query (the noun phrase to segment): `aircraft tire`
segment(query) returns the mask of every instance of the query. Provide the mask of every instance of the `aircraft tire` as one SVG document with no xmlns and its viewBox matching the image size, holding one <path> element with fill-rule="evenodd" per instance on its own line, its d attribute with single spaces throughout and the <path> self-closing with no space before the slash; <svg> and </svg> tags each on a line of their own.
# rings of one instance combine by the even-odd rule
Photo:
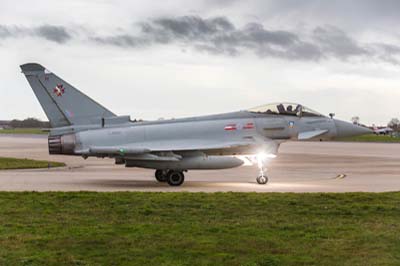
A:
<svg viewBox="0 0 400 266">
<path fill-rule="evenodd" d="M 167 177 L 167 181 L 170 186 L 179 186 L 183 184 L 184 180 L 184 176 L 183 172 L 177 171 L 175 171 L 171 170 L 170 172 L 169 170 Z"/>
<path fill-rule="evenodd" d="M 155 171 L 155 177 L 158 182 L 167 182 L 167 175 L 165 171 L 163 170 L 158 169 L 158 170 Z"/>
<path fill-rule="evenodd" d="M 264 185 L 268 183 L 268 177 L 266 176 L 258 176 L 256 179 L 257 183 L 261 185 Z"/>
</svg>

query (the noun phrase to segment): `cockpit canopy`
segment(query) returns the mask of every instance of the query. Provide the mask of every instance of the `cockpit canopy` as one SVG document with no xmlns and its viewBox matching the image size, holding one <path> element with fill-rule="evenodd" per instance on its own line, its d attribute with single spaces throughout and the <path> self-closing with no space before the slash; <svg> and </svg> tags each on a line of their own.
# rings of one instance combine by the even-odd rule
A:
<svg viewBox="0 0 400 266">
<path fill-rule="evenodd" d="M 323 117 L 323 115 L 319 113 L 300 104 L 292 103 L 277 103 L 273 104 L 269 104 L 253 108 L 248 110 L 249 112 L 261 114 L 282 115 L 292 116 L 307 117 Z"/>
</svg>

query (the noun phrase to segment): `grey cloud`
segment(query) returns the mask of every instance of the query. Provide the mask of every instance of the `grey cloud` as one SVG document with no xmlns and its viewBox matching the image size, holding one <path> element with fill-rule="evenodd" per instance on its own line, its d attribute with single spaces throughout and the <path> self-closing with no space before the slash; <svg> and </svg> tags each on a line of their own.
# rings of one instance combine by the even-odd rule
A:
<svg viewBox="0 0 400 266">
<path fill-rule="evenodd" d="M 238 0 L 204 0 L 203 3 L 207 6 L 215 7 L 214 6 L 220 7 L 224 7 L 231 6 L 231 5 L 236 3 L 240 1 Z"/>
<path fill-rule="evenodd" d="M 95 37 L 91 39 L 96 43 L 128 47 L 143 47 L 150 45 L 172 44 L 173 43 L 182 44 L 200 51 L 204 51 L 213 54 L 238 55 L 246 51 L 252 51 L 262 57 L 281 57 L 289 59 L 314 60 L 318 60 L 322 55 L 318 47 L 312 44 L 301 40 L 299 36 L 294 33 L 286 31 L 274 31 L 265 29 L 263 25 L 258 23 L 249 23 L 242 28 L 238 28 L 225 17 L 217 17 L 206 19 L 195 16 L 181 16 L 183 17 L 160 18 L 138 24 L 140 30 L 140 34 L 126 34 L 102 37 Z"/>
<path fill-rule="evenodd" d="M 224 17 L 219 17 L 208 19 L 203 19 L 199 17 L 195 16 L 181 16 L 183 17 L 171 18 L 162 18 L 154 20 L 149 23 L 143 24 L 143 30 L 148 33 L 154 33 L 161 34 L 164 32 L 178 38 L 196 39 L 199 37 L 216 34 L 222 31 L 230 31 L 234 30 L 233 24 Z"/>
<path fill-rule="evenodd" d="M 263 45 L 264 44 L 268 44 L 284 46 L 292 45 L 299 40 L 298 36 L 292 33 L 285 31 L 271 31 L 265 30 L 263 25 L 258 23 L 251 23 L 246 25 L 245 29 L 241 32 L 244 34 L 245 40 L 251 43 L 255 43 Z"/>
<path fill-rule="evenodd" d="M 382 0 L 378 1 L 374 0 L 354 0 L 350 2 L 347 0 L 324 1 L 318 0 L 282 0 L 278 1 L 270 0 L 257 0 L 255 5 L 259 8 L 262 7 L 261 3 L 264 3 L 264 6 L 267 6 L 275 12 L 280 10 L 285 11 L 302 8 L 307 9 L 313 8 L 316 10 L 322 11 L 324 10 L 332 12 L 330 13 L 339 12 L 343 13 L 347 10 L 353 13 L 354 11 L 358 11 L 362 14 L 353 14 L 356 15 L 361 15 L 366 12 L 373 12 L 382 14 L 397 14 L 397 11 L 400 7 L 400 2 L 397 0 Z M 235 2 L 234 0 L 218 0 L 220 1 Z"/>
<path fill-rule="evenodd" d="M 400 60 L 399 62 L 398 56 L 400 56 L 400 46 L 392 45 L 393 44 L 377 43 L 373 43 L 375 44 L 370 44 L 371 49 L 373 49 L 376 56 L 380 61 L 382 61 L 396 65 L 400 65 Z"/>
<path fill-rule="evenodd" d="M 386 44 L 379 43 L 375 44 L 377 47 L 382 48 L 385 52 L 393 54 L 400 54 L 400 47 L 398 46 L 393 45 L 389 44 Z"/>
<path fill-rule="evenodd" d="M 323 53 L 319 47 L 313 44 L 305 42 L 300 42 L 302 43 L 298 43 L 295 47 L 288 51 L 287 58 L 291 59 L 300 60 L 306 60 L 317 61 L 324 57 Z"/>
<path fill-rule="evenodd" d="M 288 17 L 292 20 L 305 21 L 303 20 L 328 23 L 335 23 L 352 30 L 359 31 L 367 30 L 372 27 L 381 26 L 390 26 L 399 21 L 400 0 L 336 0 L 332 1 L 310 0 L 253 0 L 251 5 L 242 6 L 239 0 L 237 8 L 246 8 L 246 12 L 250 13 L 262 18 L 269 19 L 272 17 Z M 213 5 L 209 5 L 209 9 L 213 9 Z"/>
<path fill-rule="evenodd" d="M 12 26 L 0 25 L 0 39 L 11 38 L 27 37 L 28 36 L 41 38 L 61 44 L 62 44 L 72 39 L 72 36 L 64 26 L 43 25 L 38 27 L 26 27 Z"/>
<path fill-rule="evenodd" d="M 45 39 L 59 43 L 64 43 L 71 39 L 72 37 L 64 27 L 58 26 L 44 25 L 34 29 L 34 33 L 38 36 L 45 38 Z"/>
<path fill-rule="evenodd" d="M 4 38 L 9 37 L 11 33 L 10 32 L 7 27 L 0 25 L 0 38 Z"/>
<path fill-rule="evenodd" d="M 105 45 L 112 45 L 122 47 L 143 47 L 150 44 L 149 42 L 150 41 L 143 38 L 133 36 L 126 34 L 122 34 L 118 35 L 105 37 L 91 37 L 91 40 L 97 43 Z"/>
<path fill-rule="evenodd" d="M 331 54 L 335 57 L 346 59 L 350 57 L 367 55 L 369 54 L 368 50 L 360 46 L 356 41 L 352 39 L 348 36 L 341 30 L 335 27 L 329 25 L 324 27 L 318 27 L 313 31 L 313 35 L 314 39 L 318 42 L 324 51 Z"/>
<path fill-rule="evenodd" d="M 261 58 L 278 58 L 287 60 L 308 61 L 318 61 L 326 59 L 335 59 L 343 61 L 356 60 L 364 60 L 394 64 L 399 64 L 400 54 L 400 46 L 396 44 L 382 43 L 361 43 L 340 29 L 331 25 L 320 26 L 308 33 L 299 34 L 293 31 L 281 30 L 272 30 L 259 23 L 249 23 L 240 28 L 225 17 L 202 18 L 198 16 L 182 16 L 180 17 L 164 17 L 136 23 L 134 27 L 124 30 L 118 29 L 116 34 L 101 36 L 85 28 L 73 31 L 63 26 L 44 25 L 39 27 L 21 27 L 0 25 L 0 39 L 32 36 L 61 44 L 78 37 L 82 40 L 89 40 L 89 44 L 108 45 L 122 48 L 141 49 L 158 45 L 179 45 L 183 50 L 190 49 L 215 55 L 238 56 L 245 53 L 252 53 Z"/>
<path fill-rule="evenodd" d="M 28 33 L 27 29 L 18 27 L 16 26 L 10 26 L 0 25 L 0 39 L 2 39 L 14 37 L 19 37 L 25 33 Z"/>
</svg>

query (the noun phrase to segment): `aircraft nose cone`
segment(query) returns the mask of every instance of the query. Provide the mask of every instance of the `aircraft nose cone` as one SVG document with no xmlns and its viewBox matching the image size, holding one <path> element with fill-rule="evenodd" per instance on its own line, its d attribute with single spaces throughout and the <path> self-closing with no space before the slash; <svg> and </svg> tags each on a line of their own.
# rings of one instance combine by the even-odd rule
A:
<svg viewBox="0 0 400 266">
<path fill-rule="evenodd" d="M 336 127 L 337 133 L 337 137 L 348 137 L 362 135 L 371 134 L 373 131 L 371 129 L 361 126 L 356 125 L 351 123 L 339 120 L 334 120 Z"/>
</svg>

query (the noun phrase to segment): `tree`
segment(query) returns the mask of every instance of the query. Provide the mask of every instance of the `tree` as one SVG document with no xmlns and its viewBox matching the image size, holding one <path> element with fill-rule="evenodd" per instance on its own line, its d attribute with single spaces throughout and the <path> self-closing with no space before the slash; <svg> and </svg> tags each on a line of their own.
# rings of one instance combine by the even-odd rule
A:
<svg viewBox="0 0 400 266">
<path fill-rule="evenodd" d="M 10 126 L 14 128 L 49 128 L 50 126 L 49 122 L 44 122 L 39 120 L 35 118 L 27 118 L 27 119 L 20 121 L 22 120 L 17 120 L 15 119 L 10 122 Z"/>
<path fill-rule="evenodd" d="M 395 131 L 399 131 L 400 129 L 400 120 L 397 118 L 392 118 L 388 124 L 388 127 L 392 128 Z"/>
</svg>

